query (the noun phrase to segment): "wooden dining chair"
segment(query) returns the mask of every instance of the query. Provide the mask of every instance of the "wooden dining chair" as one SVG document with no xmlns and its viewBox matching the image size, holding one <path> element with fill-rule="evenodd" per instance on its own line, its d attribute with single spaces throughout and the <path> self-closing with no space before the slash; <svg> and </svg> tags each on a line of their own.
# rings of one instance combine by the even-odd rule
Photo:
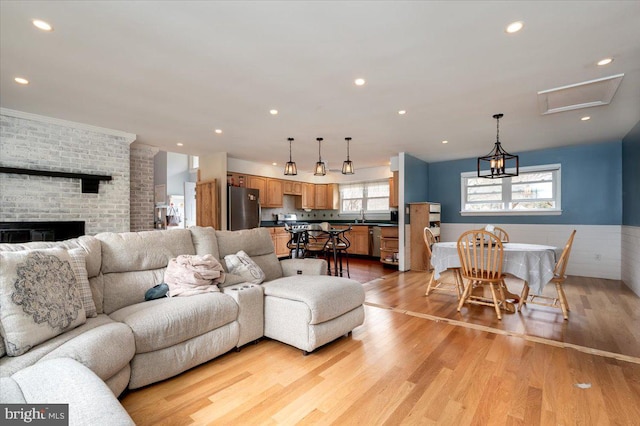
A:
<svg viewBox="0 0 640 426">
<path fill-rule="evenodd" d="M 506 243 L 504 242 L 508 243 L 509 241 L 509 236 L 507 232 L 502 228 L 498 227 L 494 227 L 494 229 L 493 233 L 499 238 L 501 242 Z"/>
<path fill-rule="evenodd" d="M 505 285 L 504 281 L 505 277 L 502 273 L 502 268 L 504 249 L 501 241 L 495 234 L 482 230 L 472 230 L 462 234 L 458 240 L 457 247 L 461 265 L 461 275 L 466 282 L 464 286 L 464 291 L 460 299 L 457 310 L 460 311 L 465 303 L 482 305 L 494 307 L 498 319 L 502 320 L 501 308 L 505 301 L 504 289 Z M 473 289 L 480 286 L 489 286 L 492 298 L 472 294 Z"/>
<path fill-rule="evenodd" d="M 430 292 L 436 290 L 440 290 L 450 292 L 456 292 L 458 300 L 459 300 L 463 292 L 463 285 L 460 276 L 460 268 L 448 268 L 454 272 L 455 284 L 447 283 L 435 279 L 435 272 L 431 263 L 432 253 L 432 246 L 436 241 L 436 239 L 429 227 L 424 227 L 423 234 L 423 238 L 425 245 L 425 254 L 427 257 L 428 272 L 430 272 L 430 276 L 425 296 L 429 296 Z"/>
<path fill-rule="evenodd" d="M 528 303 L 532 304 L 562 309 L 564 320 L 568 320 L 569 305 L 563 287 L 564 282 L 566 279 L 566 270 L 576 230 L 573 230 L 567 242 L 564 247 L 563 251 L 554 268 L 554 277 L 549 281 L 555 284 L 557 294 L 557 298 L 538 295 L 529 295 L 529 287 L 525 281 L 518 306 L 518 311 L 520 311 L 523 305 Z"/>
</svg>

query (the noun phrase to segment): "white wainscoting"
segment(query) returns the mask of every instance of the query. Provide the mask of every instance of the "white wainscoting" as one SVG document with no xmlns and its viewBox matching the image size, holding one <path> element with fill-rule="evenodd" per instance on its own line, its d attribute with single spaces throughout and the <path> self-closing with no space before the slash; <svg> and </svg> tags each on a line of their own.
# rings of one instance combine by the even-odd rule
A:
<svg viewBox="0 0 640 426">
<path fill-rule="evenodd" d="M 628 226 L 622 226 L 622 262 L 622 279 L 625 283 L 636 295 L 640 296 L 640 227 Z"/>
<path fill-rule="evenodd" d="M 564 247 L 573 229 L 577 229 L 567 270 L 567 275 L 572 275 L 620 280 L 622 259 L 621 253 L 622 247 L 621 238 L 622 226 L 616 225 L 557 225 L 535 224 L 507 224 L 491 223 L 504 229 L 508 232 L 511 242 L 515 242 L 550 245 L 560 247 Z M 456 241 L 460 234 L 468 230 L 482 228 L 483 224 L 457 223 L 441 223 L 441 241 Z M 635 256 L 640 259 L 640 231 L 635 230 L 634 250 L 624 256 Z M 640 269 L 636 259 L 634 269 L 636 284 L 640 275 Z"/>
</svg>

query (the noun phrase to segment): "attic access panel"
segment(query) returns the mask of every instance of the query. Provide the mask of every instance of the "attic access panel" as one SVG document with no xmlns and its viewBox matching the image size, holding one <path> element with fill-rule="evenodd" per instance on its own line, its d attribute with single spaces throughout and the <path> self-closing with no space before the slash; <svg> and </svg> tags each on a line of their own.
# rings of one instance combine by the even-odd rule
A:
<svg viewBox="0 0 640 426">
<path fill-rule="evenodd" d="M 540 112 L 543 115 L 609 104 L 615 94 L 624 74 L 618 74 L 611 76 L 602 78 L 574 84 L 546 90 L 538 92 L 538 104 Z"/>
</svg>

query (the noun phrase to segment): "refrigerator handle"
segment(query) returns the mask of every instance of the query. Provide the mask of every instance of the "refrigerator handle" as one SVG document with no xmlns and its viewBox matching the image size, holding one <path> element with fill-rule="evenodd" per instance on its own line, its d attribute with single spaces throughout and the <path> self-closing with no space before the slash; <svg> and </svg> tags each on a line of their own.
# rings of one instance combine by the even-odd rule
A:
<svg viewBox="0 0 640 426">
<path fill-rule="evenodd" d="M 260 201 L 258 201 L 259 213 L 258 218 L 258 222 L 256 227 L 260 227 L 262 214 L 262 209 Z"/>
</svg>

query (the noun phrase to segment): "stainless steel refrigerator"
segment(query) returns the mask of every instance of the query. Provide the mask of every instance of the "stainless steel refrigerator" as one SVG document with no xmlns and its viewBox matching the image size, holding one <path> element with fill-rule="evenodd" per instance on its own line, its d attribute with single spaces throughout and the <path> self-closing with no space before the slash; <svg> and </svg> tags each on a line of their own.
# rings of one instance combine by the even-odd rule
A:
<svg viewBox="0 0 640 426">
<path fill-rule="evenodd" d="M 261 216 L 259 198 L 259 190 L 232 186 L 228 186 L 228 230 L 235 230 L 255 228 L 260 226 Z"/>
</svg>

